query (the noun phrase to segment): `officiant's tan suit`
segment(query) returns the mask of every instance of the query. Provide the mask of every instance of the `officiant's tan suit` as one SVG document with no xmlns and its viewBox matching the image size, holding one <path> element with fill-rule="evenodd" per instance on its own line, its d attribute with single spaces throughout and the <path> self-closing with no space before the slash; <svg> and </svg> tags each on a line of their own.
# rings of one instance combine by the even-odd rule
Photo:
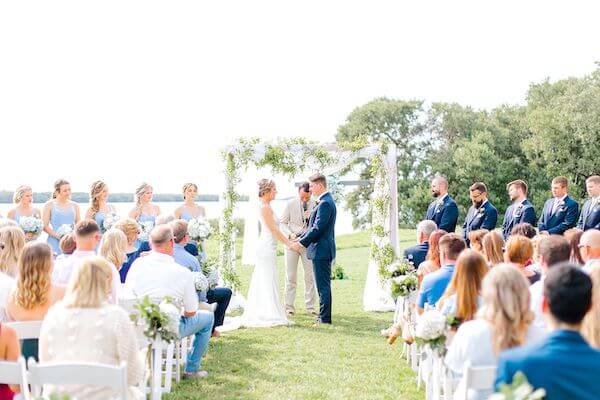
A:
<svg viewBox="0 0 600 400">
<path fill-rule="evenodd" d="M 307 258 L 307 249 L 303 248 L 300 253 L 285 247 L 286 271 L 285 306 L 287 312 L 295 312 L 294 304 L 296 295 L 297 278 L 298 260 L 302 260 L 304 271 L 305 293 L 304 297 L 307 311 L 312 312 L 315 310 L 316 297 L 316 289 L 312 261 Z M 298 196 L 288 201 L 284 212 L 280 219 L 282 233 L 293 239 L 300 236 L 307 229 L 308 217 L 316 203 L 310 199 L 305 205 Z"/>
</svg>

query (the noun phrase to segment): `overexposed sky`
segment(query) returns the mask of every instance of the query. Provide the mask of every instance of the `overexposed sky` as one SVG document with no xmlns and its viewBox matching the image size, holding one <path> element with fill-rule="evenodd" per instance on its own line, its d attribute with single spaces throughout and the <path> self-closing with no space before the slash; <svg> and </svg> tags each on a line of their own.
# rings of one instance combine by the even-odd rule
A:
<svg viewBox="0 0 600 400">
<path fill-rule="evenodd" d="M 549 77 L 554 80 L 591 72 L 600 58 L 600 26 L 597 22 L 600 7 L 593 2 L 507 1 L 276 1 L 75 1 L 0 1 L 0 189 L 13 189 L 20 183 L 30 183 L 36 191 L 51 190 L 54 179 L 66 177 L 76 191 L 86 191 L 93 179 L 105 179 L 113 191 L 132 191 L 140 181 L 152 182 L 156 192 L 177 192 L 184 181 L 198 182 L 202 192 L 220 193 L 222 182 L 219 148 L 239 136 L 301 136 L 329 142 L 352 109 L 378 96 L 431 101 L 446 101 L 487 108 L 506 103 L 522 103 L 529 84 Z"/>
</svg>

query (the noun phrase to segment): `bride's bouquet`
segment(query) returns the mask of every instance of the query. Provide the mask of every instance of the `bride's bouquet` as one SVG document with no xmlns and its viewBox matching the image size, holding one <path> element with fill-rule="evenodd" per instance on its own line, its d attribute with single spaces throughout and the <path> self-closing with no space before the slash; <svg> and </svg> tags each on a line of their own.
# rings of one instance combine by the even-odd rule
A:
<svg viewBox="0 0 600 400">
<path fill-rule="evenodd" d="M 141 221 L 143 222 L 138 222 L 140 226 L 140 233 L 138 237 L 139 241 L 148 241 L 150 233 L 154 227 L 154 222 L 152 221 Z"/>
<path fill-rule="evenodd" d="M 59 236 L 59 239 L 63 237 L 65 235 L 73 232 L 73 226 L 69 224 L 62 224 L 56 231 L 56 232 Z"/>
<path fill-rule="evenodd" d="M 24 232 L 27 240 L 28 241 L 34 240 L 42 232 L 44 224 L 42 220 L 33 216 L 28 216 L 19 218 L 19 225 Z"/>
<path fill-rule="evenodd" d="M 113 225 L 121 218 L 114 212 L 110 212 L 105 215 L 105 217 L 101 228 L 103 232 L 103 233 L 107 231 L 113 227 Z"/>
<path fill-rule="evenodd" d="M 211 226 L 207 219 L 203 217 L 196 217 L 188 221 L 188 234 L 193 241 L 202 242 L 207 239 L 212 235 L 213 231 Z"/>
</svg>

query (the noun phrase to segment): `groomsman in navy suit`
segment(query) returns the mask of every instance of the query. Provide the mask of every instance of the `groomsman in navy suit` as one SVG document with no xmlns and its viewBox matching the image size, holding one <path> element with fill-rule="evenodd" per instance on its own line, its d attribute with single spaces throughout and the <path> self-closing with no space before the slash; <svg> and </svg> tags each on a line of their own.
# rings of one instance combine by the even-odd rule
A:
<svg viewBox="0 0 600 400">
<path fill-rule="evenodd" d="M 523 180 L 516 180 L 507 184 L 507 191 L 510 199 L 513 203 L 508 207 L 505 213 L 504 220 L 502 228 L 503 232 L 504 240 L 507 240 L 514 226 L 520 223 L 528 223 L 535 227 L 537 219 L 534 208 L 532 204 L 527 198 L 528 186 Z"/>
<path fill-rule="evenodd" d="M 585 231 L 591 229 L 600 229 L 600 176 L 594 175 L 586 179 L 586 187 L 589 198 L 584 204 L 582 210 L 577 226 L 576 227 Z"/>
<path fill-rule="evenodd" d="M 463 237 L 468 246 L 470 242 L 468 238 L 469 232 L 480 229 L 486 229 L 490 231 L 494 230 L 496 226 L 498 213 L 496 208 L 490 203 L 487 197 L 487 188 L 485 184 L 481 182 L 477 182 L 470 186 L 470 196 L 472 204 L 468 212 L 463 225 Z"/>
<path fill-rule="evenodd" d="M 447 233 L 451 233 L 455 231 L 458 218 L 458 208 L 456 202 L 448 195 L 448 184 L 447 179 L 441 176 L 436 176 L 431 183 L 431 191 L 434 198 L 437 198 L 429 205 L 426 216 L 426 219 L 434 221 L 439 229 L 446 231 Z"/>
<path fill-rule="evenodd" d="M 540 232 L 546 232 L 550 234 L 558 234 L 562 235 L 568 229 L 575 227 L 579 213 L 579 206 L 577 202 L 568 196 L 568 180 L 564 177 L 560 176 L 552 179 L 551 190 L 554 197 L 546 201 L 538 225 Z"/>
</svg>

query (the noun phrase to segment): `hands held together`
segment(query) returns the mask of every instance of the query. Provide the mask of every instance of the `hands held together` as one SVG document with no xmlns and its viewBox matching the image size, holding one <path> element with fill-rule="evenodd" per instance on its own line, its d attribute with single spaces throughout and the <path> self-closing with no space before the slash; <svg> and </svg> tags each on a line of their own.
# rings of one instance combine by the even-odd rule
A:
<svg viewBox="0 0 600 400">
<path fill-rule="evenodd" d="M 300 253 L 303 247 L 298 241 L 298 239 L 296 239 L 292 241 L 289 241 L 287 245 L 290 249 Z"/>
</svg>

